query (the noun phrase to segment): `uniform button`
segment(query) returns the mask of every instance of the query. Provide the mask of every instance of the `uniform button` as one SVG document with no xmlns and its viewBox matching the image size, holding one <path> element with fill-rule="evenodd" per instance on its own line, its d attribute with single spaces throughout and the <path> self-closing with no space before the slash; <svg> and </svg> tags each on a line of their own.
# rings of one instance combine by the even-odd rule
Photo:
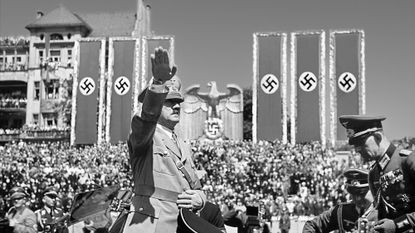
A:
<svg viewBox="0 0 415 233">
<path fill-rule="evenodd" d="M 386 200 L 389 200 L 391 198 L 388 196 L 386 196 Z"/>
<path fill-rule="evenodd" d="M 383 175 L 385 173 L 381 172 L 380 171 L 380 175 Z"/>
<path fill-rule="evenodd" d="M 141 207 L 140 206 L 139 211 L 143 211 L 143 208 Z"/>
</svg>

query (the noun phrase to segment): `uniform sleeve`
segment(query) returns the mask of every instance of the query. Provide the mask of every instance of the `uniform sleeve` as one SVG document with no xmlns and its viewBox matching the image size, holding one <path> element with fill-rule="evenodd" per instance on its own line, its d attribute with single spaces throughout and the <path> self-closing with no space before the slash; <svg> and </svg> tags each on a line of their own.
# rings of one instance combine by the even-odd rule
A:
<svg viewBox="0 0 415 233">
<path fill-rule="evenodd" d="M 394 220 L 396 227 L 396 233 L 406 232 L 404 231 L 411 229 L 415 230 L 415 212 L 411 212 L 399 217 L 395 219 Z M 415 154 L 413 151 L 408 157 L 403 165 L 403 169 L 405 169 L 409 175 L 409 179 L 413 182 L 415 181 Z"/>
<path fill-rule="evenodd" d="M 305 233 L 327 233 L 334 230 L 338 229 L 337 216 L 337 212 L 338 206 L 335 207 L 330 209 L 324 212 L 312 220 L 307 221 L 304 226 L 302 232 Z"/>
<path fill-rule="evenodd" d="M 134 157 L 147 153 L 142 153 L 150 146 L 154 134 L 158 119 L 159 119 L 164 101 L 168 92 L 167 86 L 163 85 L 151 85 L 148 89 L 144 98 L 141 114 L 141 116 L 137 114 L 133 118 L 131 124 L 131 132 L 129 137 L 128 144 L 130 152 L 130 156 Z"/>
<path fill-rule="evenodd" d="M 24 221 L 21 223 L 16 223 L 14 230 L 15 233 L 36 233 L 36 226 L 37 222 L 36 221 L 36 216 L 32 211 L 28 211 L 26 215 L 24 217 Z"/>
</svg>

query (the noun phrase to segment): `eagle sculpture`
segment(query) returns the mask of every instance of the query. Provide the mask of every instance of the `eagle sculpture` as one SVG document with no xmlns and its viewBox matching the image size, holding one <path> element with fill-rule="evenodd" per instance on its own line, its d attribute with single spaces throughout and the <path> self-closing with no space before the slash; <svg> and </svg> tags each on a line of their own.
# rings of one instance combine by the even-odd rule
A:
<svg viewBox="0 0 415 233">
<path fill-rule="evenodd" d="M 219 92 L 216 81 L 211 81 L 206 85 L 210 88 L 208 92 L 200 92 L 200 84 L 192 85 L 185 90 L 185 100 L 182 106 L 182 117 L 181 122 L 186 122 L 187 127 L 186 132 L 187 138 L 195 139 L 203 134 L 203 128 L 204 124 L 207 119 L 218 118 L 222 120 L 225 128 L 225 137 L 234 138 L 231 134 L 240 130 L 231 129 L 242 125 L 242 114 L 243 108 L 242 89 L 234 84 L 227 84 L 228 93 Z"/>
</svg>

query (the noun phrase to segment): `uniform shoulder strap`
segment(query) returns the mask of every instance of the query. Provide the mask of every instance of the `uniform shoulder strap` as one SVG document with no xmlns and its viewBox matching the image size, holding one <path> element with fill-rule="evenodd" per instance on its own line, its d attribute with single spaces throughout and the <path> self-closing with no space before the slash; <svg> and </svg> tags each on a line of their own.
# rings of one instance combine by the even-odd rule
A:
<svg viewBox="0 0 415 233">
<path fill-rule="evenodd" d="M 339 204 L 338 206 L 337 213 L 337 218 L 339 230 L 339 233 L 344 233 L 343 220 L 342 214 L 343 210 L 343 204 Z"/>
</svg>

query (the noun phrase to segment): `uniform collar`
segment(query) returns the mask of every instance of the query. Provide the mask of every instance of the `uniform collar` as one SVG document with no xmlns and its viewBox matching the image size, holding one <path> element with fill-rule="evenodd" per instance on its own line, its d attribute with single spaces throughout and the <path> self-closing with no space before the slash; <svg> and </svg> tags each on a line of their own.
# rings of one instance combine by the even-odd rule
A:
<svg viewBox="0 0 415 233">
<path fill-rule="evenodd" d="M 388 148 L 381 158 L 380 157 L 377 161 L 377 163 L 383 171 L 386 166 L 387 166 L 390 161 L 392 156 L 396 149 L 396 148 L 391 142 Z"/>
<path fill-rule="evenodd" d="M 170 138 L 172 139 L 173 137 L 173 131 L 164 126 L 160 124 L 156 124 L 158 125 L 156 127 L 158 128 L 165 134 Z"/>
</svg>

